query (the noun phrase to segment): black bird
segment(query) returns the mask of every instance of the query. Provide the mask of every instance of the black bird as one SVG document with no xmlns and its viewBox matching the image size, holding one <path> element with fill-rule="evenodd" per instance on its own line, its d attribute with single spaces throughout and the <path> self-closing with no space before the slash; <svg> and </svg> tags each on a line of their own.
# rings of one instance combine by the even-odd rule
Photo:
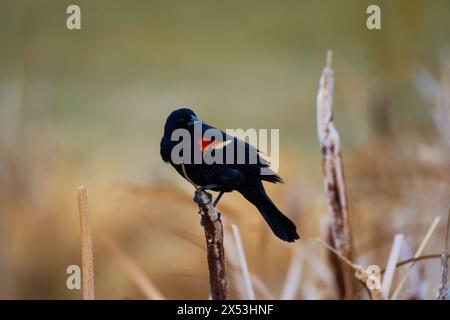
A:
<svg viewBox="0 0 450 320">
<path fill-rule="evenodd" d="M 172 159 L 172 152 L 174 148 L 181 140 L 172 141 L 172 135 L 176 129 L 181 129 L 185 132 L 189 132 L 190 148 L 179 152 L 179 156 L 186 156 L 187 161 L 182 161 L 189 179 L 204 190 L 210 190 L 220 192 L 214 203 L 215 206 L 223 193 L 235 190 L 240 193 L 258 209 L 276 236 L 285 241 L 292 242 L 299 239 L 296 229 L 296 225 L 275 206 L 265 191 L 262 180 L 274 183 L 283 183 L 282 178 L 272 171 L 261 175 L 261 169 L 270 170 L 268 162 L 260 156 L 259 150 L 239 139 L 223 132 L 200 121 L 192 110 L 185 107 L 172 112 L 168 117 L 164 127 L 164 133 L 160 145 L 160 153 L 163 161 L 168 162 L 176 169 L 181 176 L 185 177 L 182 166 L 181 161 Z M 196 164 L 194 152 L 200 155 L 208 151 L 213 156 L 223 157 L 223 162 L 208 164 L 204 162 Z M 220 140 L 212 139 L 207 139 L 202 135 L 210 129 L 220 136 Z M 233 148 L 234 153 L 233 162 L 225 159 L 228 148 Z M 201 138 L 196 142 L 194 132 L 197 125 L 201 126 Z M 245 162 L 238 162 L 237 157 L 240 150 L 245 152 Z M 192 155 L 183 153 L 190 150 Z M 252 158 L 257 160 L 250 162 Z"/>
</svg>

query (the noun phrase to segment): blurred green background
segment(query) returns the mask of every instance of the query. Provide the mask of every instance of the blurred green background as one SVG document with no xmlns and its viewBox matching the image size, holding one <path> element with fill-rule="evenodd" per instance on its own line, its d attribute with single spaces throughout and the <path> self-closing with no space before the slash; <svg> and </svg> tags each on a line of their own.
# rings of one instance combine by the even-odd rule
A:
<svg viewBox="0 0 450 320">
<path fill-rule="evenodd" d="M 303 204 L 300 231 L 317 237 L 318 221 L 308 225 L 308 217 L 315 215 L 326 216 L 322 192 L 320 152 L 316 135 L 315 102 L 320 74 L 324 65 L 326 50 L 333 49 L 335 76 L 335 118 L 347 159 L 378 139 L 387 139 L 395 147 L 416 143 L 418 135 L 428 141 L 436 141 L 431 102 L 417 89 L 417 80 L 424 72 L 439 78 L 442 62 L 450 56 L 450 1 L 389 1 L 338 0 L 306 1 L 118 1 L 114 0 L 76 1 L 0 1 L 0 276 L 1 298 L 79 298 L 79 293 L 65 290 L 65 266 L 79 262 L 78 223 L 75 195 L 78 185 L 87 185 L 92 195 L 94 238 L 110 234 L 141 264 L 169 298 L 207 298 L 207 280 L 204 273 L 203 252 L 199 251 L 192 257 L 167 230 L 173 224 L 188 224 L 201 242 L 201 233 L 196 216 L 187 215 L 196 208 L 164 210 L 160 200 L 127 195 L 123 189 L 114 187 L 116 183 L 140 184 L 183 183 L 159 158 L 159 143 L 165 118 L 176 107 L 191 106 L 204 121 L 222 128 L 280 128 L 281 147 L 280 172 L 287 182 L 274 196 L 284 206 L 286 194 L 297 188 L 301 199 L 313 198 Z M 138 290 L 125 279 L 99 246 L 97 251 L 98 295 L 103 298 L 140 298 Z M 366 9 L 371 3 L 381 6 L 382 29 L 373 31 L 366 29 Z M 82 30 L 66 30 L 66 7 L 74 3 L 81 7 Z M 165 273 L 166 264 L 178 264 L 188 277 L 175 278 Z M 266 278 L 276 292 L 279 278 L 276 267 L 266 272 Z M 256 251 L 257 239 L 248 240 L 250 252 Z M 260 222 L 257 212 L 249 206 L 249 216 Z M 360 181 L 355 176 L 354 189 L 362 192 Z M 199 280 L 191 276 L 193 269 L 203 276 Z M 374 159 L 369 155 L 361 162 L 367 164 Z M 172 258 L 180 253 L 177 263 Z"/>
</svg>

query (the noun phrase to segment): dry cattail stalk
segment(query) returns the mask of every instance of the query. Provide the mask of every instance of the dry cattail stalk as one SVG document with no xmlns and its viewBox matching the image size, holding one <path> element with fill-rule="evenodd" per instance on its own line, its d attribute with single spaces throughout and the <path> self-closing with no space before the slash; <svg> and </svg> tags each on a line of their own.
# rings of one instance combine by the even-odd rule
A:
<svg viewBox="0 0 450 320">
<path fill-rule="evenodd" d="M 333 113 L 332 109 L 333 89 L 334 84 L 332 67 L 331 66 L 332 54 L 330 50 L 327 55 L 327 62 L 320 79 L 319 90 L 317 96 L 317 124 L 318 136 L 323 158 L 324 187 L 328 203 L 328 210 L 331 221 L 331 233 L 333 244 L 340 254 L 348 259 L 351 259 L 351 236 L 347 204 L 347 199 L 343 168 L 341 160 L 339 135 L 333 123 Z M 337 274 L 343 279 L 336 279 L 344 284 L 344 292 L 343 297 L 350 300 L 353 296 L 353 292 L 354 284 L 352 270 L 341 261 L 339 265 L 340 269 Z"/>
<path fill-rule="evenodd" d="M 441 255 L 441 279 L 440 286 L 438 290 L 437 300 L 450 300 L 450 290 L 447 286 L 448 274 L 448 261 L 449 255 L 448 251 L 444 251 Z"/>
<path fill-rule="evenodd" d="M 239 231 L 237 226 L 233 224 L 231 226 L 234 238 L 237 251 L 242 272 L 244 280 L 248 300 L 255 300 L 255 294 L 253 288 L 252 280 L 249 273 L 248 266 L 246 261 L 245 254 Z"/>
<path fill-rule="evenodd" d="M 143 270 L 128 256 L 122 251 L 123 250 L 110 239 L 104 239 L 104 243 L 110 251 L 112 255 L 116 258 L 118 262 L 129 278 L 141 291 L 147 299 L 156 300 L 164 300 L 165 298 L 155 284 L 148 278 Z"/>
<path fill-rule="evenodd" d="M 94 300 L 94 278 L 93 255 L 92 244 L 91 229 L 89 219 L 89 214 L 87 194 L 87 190 L 85 186 L 81 186 L 78 190 L 77 198 L 80 217 L 80 236 L 81 244 L 82 276 L 82 280 L 83 300 Z"/>
<path fill-rule="evenodd" d="M 220 214 L 213 205 L 212 200 L 212 195 L 202 190 L 191 181 L 186 172 L 184 164 L 182 163 L 182 169 L 185 177 L 194 187 L 200 214 L 201 214 L 201 224 L 204 228 L 207 248 L 207 256 L 210 280 L 211 296 L 213 300 L 225 300 L 228 298 L 229 288 L 229 282 L 226 264 L 224 247 L 223 243 L 224 235 L 222 222 L 220 218 Z"/>
<path fill-rule="evenodd" d="M 399 258 L 402 242 L 404 237 L 402 233 L 395 236 L 392 247 L 387 264 L 385 273 L 383 277 L 382 286 L 382 291 L 384 295 L 385 299 L 388 299 L 390 290 L 396 267 Z"/>
<path fill-rule="evenodd" d="M 436 217 L 429 229 L 427 233 L 416 252 L 414 256 L 414 258 L 419 258 L 422 253 L 425 247 L 430 239 L 438 224 L 440 220 L 440 217 Z M 393 294 L 391 299 L 394 300 L 398 299 L 399 294 L 405 283 L 408 278 L 408 276 L 415 264 L 415 261 L 409 265 L 407 270 L 404 274 L 399 284 Z"/>
<path fill-rule="evenodd" d="M 448 261 L 449 255 L 448 250 L 448 246 L 450 227 L 450 207 L 448 213 L 446 230 L 444 242 L 444 247 L 443 251 L 441 255 L 441 277 L 440 286 L 438 292 L 437 299 L 442 300 L 450 300 L 450 290 L 448 287 Z"/>
</svg>

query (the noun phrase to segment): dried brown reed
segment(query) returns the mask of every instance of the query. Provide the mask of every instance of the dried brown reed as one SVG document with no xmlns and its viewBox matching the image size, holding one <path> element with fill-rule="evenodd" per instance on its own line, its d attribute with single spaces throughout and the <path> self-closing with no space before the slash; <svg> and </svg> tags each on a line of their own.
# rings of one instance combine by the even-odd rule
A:
<svg viewBox="0 0 450 320">
<path fill-rule="evenodd" d="M 450 227 L 450 207 L 448 213 L 446 229 L 444 241 L 443 251 L 441 255 L 441 272 L 440 285 L 438 290 L 437 299 L 442 300 L 450 300 L 450 290 L 448 287 L 448 259 L 449 257 L 448 246 Z"/>
<path fill-rule="evenodd" d="M 331 221 L 330 224 L 332 244 L 337 250 L 341 256 L 351 260 L 352 251 L 350 226 L 348 213 L 346 189 L 341 158 L 339 135 L 333 123 L 333 113 L 332 108 L 334 80 L 333 77 L 333 70 L 331 66 L 332 56 L 332 52 L 328 51 L 326 64 L 320 79 L 319 90 L 317 96 L 317 124 L 318 136 L 323 158 L 324 190 L 327 198 L 328 210 Z M 349 299 L 353 298 L 354 284 L 352 270 L 342 260 L 337 264 L 338 268 L 335 273 L 337 277 L 336 282 L 344 284 L 341 292 L 342 298 Z"/>
<path fill-rule="evenodd" d="M 89 220 L 89 213 L 87 193 L 87 188 L 84 186 L 80 186 L 78 190 L 77 201 L 78 199 L 78 206 L 80 218 L 80 231 L 81 249 L 82 271 L 82 282 L 83 300 L 94 300 L 94 277 L 93 254 L 92 245 L 91 228 Z"/>
</svg>

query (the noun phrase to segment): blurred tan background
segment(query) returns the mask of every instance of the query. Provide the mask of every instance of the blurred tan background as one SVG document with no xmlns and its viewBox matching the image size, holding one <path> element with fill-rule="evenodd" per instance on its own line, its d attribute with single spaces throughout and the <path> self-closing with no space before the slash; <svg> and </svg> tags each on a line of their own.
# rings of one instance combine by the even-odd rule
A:
<svg viewBox="0 0 450 320">
<path fill-rule="evenodd" d="M 278 206 L 297 222 L 302 240 L 294 246 L 297 252 L 310 252 L 303 265 L 297 299 L 337 298 L 324 250 L 313 239 L 322 235 L 327 215 L 322 183 L 321 156 L 316 134 L 315 99 L 327 48 L 334 52 L 335 87 L 334 104 L 336 124 L 341 136 L 356 257 L 360 263 L 385 265 L 394 234 L 403 231 L 413 253 L 435 215 L 445 216 L 449 205 L 450 49 L 450 1 L 223 1 L 75 1 L 81 7 L 82 31 L 66 30 L 66 8 L 73 1 L 0 1 L 0 299 L 79 299 L 82 292 L 66 290 L 66 266 L 80 263 L 79 232 L 76 192 L 79 185 L 88 186 L 94 242 L 96 297 L 106 299 L 133 299 L 146 297 L 130 279 L 104 240 L 109 238 L 152 280 L 166 298 L 207 299 L 209 292 L 203 234 L 195 204 L 190 202 L 192 187 L 159 159 L 159 143 L 165 118 L 176 107 L 191 106 L 204 121 L 222 128 L 280 128 L 281 147 L 280 172 L 287 184 L 267 187 Z M 236 223 L 241 231 L 250 269 L 277 299 L 282 292 L 293 249 L 273 236 L 255 209 L 233 193 L 222 200 L 232 213 L 221 209 L 226 221 Z M 438 262 L 428 261 L 416 268 L 421 289 L 413 284 L 405 298 L 432 298 L 437 286 Z M 372 32 L 366 28 L 366 6 L 377 3 L 381 6 L 382 30 Z M 426 251 L 437 254 L 441 248 L 443 228 L 442 224 Z M 232 296 L 239 299 L 239 286 L 232 280 Z"/>
</svg>

